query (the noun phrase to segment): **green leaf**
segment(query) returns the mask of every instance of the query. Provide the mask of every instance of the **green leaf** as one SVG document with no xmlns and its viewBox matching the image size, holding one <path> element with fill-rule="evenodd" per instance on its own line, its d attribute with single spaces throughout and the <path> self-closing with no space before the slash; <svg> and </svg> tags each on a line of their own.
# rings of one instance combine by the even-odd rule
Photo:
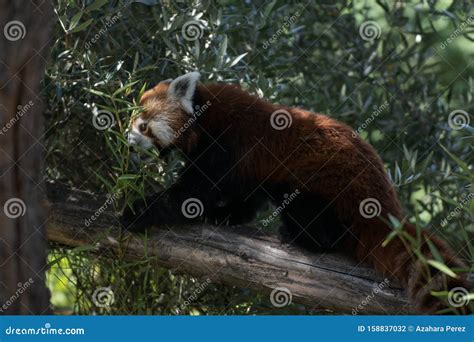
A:
<svg viewBox="0 0 474 342">
<path fill-rule="evenodd" d="M 100 91 L 90 88 L 84 88 L 82 89 L 93 94 L 106 98 L 111 98 L 111 96 L 110 95 Z"/>
<path fill-rule="evenodd" d="M 118 96 L 117 95 L 131 87 L 139 82 L 140 81 L 134 81 L 129 83 L 128 83 L 117 90 L 113 93 L 112 97 Z"/>
<path fill-rule="evenodd" d="M 136 71 L 137 65 L 138 67 L 139 57 L 139 53 L 138 51 L 135 53 L 133 66 L 132 71 Z"/>
<path fill-rule="evenodd" d="M 89 12 L 100 9 L 102 7 L 106 4 L 107 4 L 109 0 L 95 0 L 92 4 L 86 7 L 84 11 L 87 12 Z"/>
<path fill-rule="evenodd" d="M 242 54 L 235 58 L 228 66 L 228 67 L 232 67 L 237 64 L 240 60 L 248 54 L 249 53 L 246 53 Z"/>
<path fill-rule="evenodd" d="M 456 162 L 460 168 L 468 174 L 471 174 L 472 172 L 469 168 L 469 166 L 463 161 L 453 154 L 445 147 L 440 143 L 439 142 L 439 146 Z"/>
<path fill-rule="evenodd" d="M 119 180 L 133 180 L 139 178 L 139 175 L 133 174 L 125 174 L 121 175 L 118 179 Z"/>
<path fill-rule="evenodd" d="M 84 12 L 82 11 L 80 11 L 74 15 L 71 20 L 70 23 L 68 31 L 69 32 L 75 28 L 78 24 L 80 20 L 81 19 Z"/>
<path fill-rule="evenodd" d="M 113 189 L 113 185 L 107 180 L 98 173 L 99 172 L 94 171 L 95 176 L 106 186 L 109 192 Z"/>
<path fill-rule="evenodd" d="M 96 250 L 97 248 L 96 246 L 92 245 L 83 245 L 76 247 L 72 249 L 72 251 L 78 253 L 88 251 Z"/>
<path fill-rule="evenodd" d="M 68 33 L 74 33 L 79 32 L 83 30 L 89 26 L 93 21 L 92 17 L 91 19 L 90 19 L 73 29 L 68 31 Z"/>
<path fill-rule="evenodd" d="M 422 163 L 419 168 L 419 170 L 426 170 L 428 167 L 428 165 L 431 161 L 433 156 L 433 152 L 432 150 Z"/>
<path fill-rule="evenodd" d="M 66 255 L 63 255 L 49 262 L 48 263 L 48 268 L 50 268 L 55 265 L 60 263 L 65 257 L 66 259 Z"/>
<path fill-rule="evenodd" d="M 382 243 L 382 247 L 386 247 L 399 233 L 397 230 L 393 230 Z"/>
<path fill-rule="evenodd" d="M 263 15 L 266 17 L 268 17 L 268 16 L 271 12 L 277 1 L 275 0 L 274 0 L 265 7 Z"/>
<path fill-rule="evenodd" d="M 439 252 L 437 248 L 432 242 L 431 240 L 427 239 L 426 240 L 426 241 L 432 254 L 436 260 L 437 261 L 444 264 L 444 260 L 440 253 Z"/>
<path fill-rule="evenodd" d="M 227 50 L 228 40 L 227 35 L 224 35 L 223 39 L 220 44 L 219 49 L 217 56 L 217 64 L 219 67 L 222 66 L 223 61 Z"/>
<path fill-rule="evenodd" d="M 402 228 L 402 225 L 400 221 L 395 217 L 390 214 L 389 215 L 388 214 L 389 218 L 391 224 L 393 228 L 398 230 Z"/>
<path fill-rule="evenodd" d="M 429 259 L 431 260 L 427 260 L 427 263 L 440 271 L 453 278 L 457 278 L 457 275 L 448 267 L 443 263 L 439 262 L 435 260 Z"/>
</svg>

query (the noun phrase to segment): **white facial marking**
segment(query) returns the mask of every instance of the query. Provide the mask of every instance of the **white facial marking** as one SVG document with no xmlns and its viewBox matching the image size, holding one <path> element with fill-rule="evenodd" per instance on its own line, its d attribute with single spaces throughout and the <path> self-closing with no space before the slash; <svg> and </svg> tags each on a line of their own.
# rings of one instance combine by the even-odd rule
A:
<svg viewBox="0 0 474 342">
<path fill-rule="evenodd" d="M 129 144 L 134 146 L 138 146 L 144 149 L 148 149 L 152 147 L 153 145 L 153 140 L 148 137 L 144 135 L 140 132 L 138 127 L 143 123 L 147 122 L 141 118 L 138 118 L 132 127 L 128 135 L 128 142 Z"/>
<path fill-rule="evenodd" d="M 156 139 L 158 139 L 162 147 L 166 147 L 173 143 L 175 139 L 175 133 L 169 124 L 169 122 L 161 118 L 156 118 L 158 119 L 154 119 L 148 123 L 149 127 Z"/>
</svg>

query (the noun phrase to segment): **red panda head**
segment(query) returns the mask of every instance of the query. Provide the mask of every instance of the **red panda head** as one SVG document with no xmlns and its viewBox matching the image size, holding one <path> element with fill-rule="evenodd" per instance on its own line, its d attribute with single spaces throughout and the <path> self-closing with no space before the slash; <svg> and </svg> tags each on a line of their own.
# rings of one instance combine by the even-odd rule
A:
<svg viewBox="0 0 474 342">
<path fill-rule="evenodd" d="M 167 148 L 176 144 L 179 137 L 177 133 L 182 128 L 193 113 L 193 98 L 200 75 L 198 72 L 191 72 L 172 80 L 168 80 L 161 82 L 153 88 L 145 92 L 141 98 L 140 102 L 144 109 L 141 113 L 132 119 L 128 140 L 129 144 L 138 146 L 144 149 L 148 149 L 154 146 L 159 149 Z"/>
</svg>

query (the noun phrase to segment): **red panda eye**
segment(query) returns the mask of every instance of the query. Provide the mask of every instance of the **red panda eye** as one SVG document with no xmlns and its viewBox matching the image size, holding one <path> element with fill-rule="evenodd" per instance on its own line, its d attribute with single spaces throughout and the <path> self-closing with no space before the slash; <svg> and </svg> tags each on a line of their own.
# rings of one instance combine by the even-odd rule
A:
<svg viewBox="0 0 474 342">
<path fill-rule="evenodd" d="M 140 132 L 145 132 L 147 128 L 147 124 L 145 123 L 141 123 L 138 128 L 139 128 Z"/>
</svg>

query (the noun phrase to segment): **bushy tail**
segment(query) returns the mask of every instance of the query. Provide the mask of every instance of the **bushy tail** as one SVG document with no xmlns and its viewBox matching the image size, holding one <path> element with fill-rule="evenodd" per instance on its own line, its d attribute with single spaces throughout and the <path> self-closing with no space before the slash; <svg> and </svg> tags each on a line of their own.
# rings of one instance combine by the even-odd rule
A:
<svg viewBox="0 0 474 342">
<path fill-rule="evenodd" d="M 364 220 L 356 224 L 355 230 L 358 240 L 355 247 L 357 258 L 361 261 L 370 261 L 378 271 L 398 279 L 405 287 L 417 310 L 424 313 L 470 313 L 467 301 L 463 296 L 470 288 L 464 276 L 457 274 L 448 274 L 451 269 L 466 269 L 465 265 L 443 241 L 424 230 L 418 231 L 414 225 L 408 223 L 400 224 L 400 229 L 392 230 L 389 225 L 378 218 L 371 220 Z M 441 292 L 449 290 L 449 297 L 434 296 L 432 292 Z M 450 269 L 444 269 L 442 263 Z"/>
</svg>

